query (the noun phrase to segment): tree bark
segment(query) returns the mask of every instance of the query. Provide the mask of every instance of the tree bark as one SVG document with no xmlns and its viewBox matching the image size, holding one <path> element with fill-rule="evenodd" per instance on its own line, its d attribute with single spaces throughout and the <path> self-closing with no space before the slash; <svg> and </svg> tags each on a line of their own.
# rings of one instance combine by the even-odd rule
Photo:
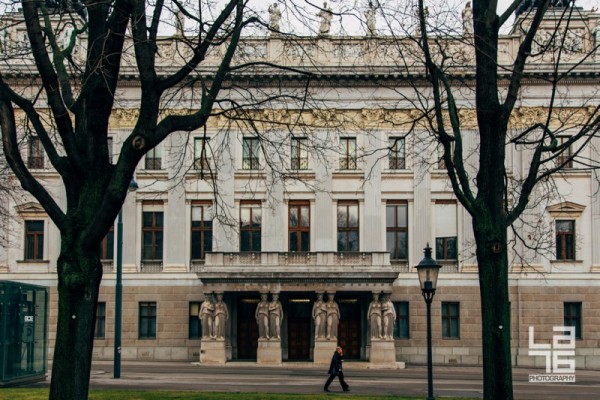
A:
<svg viewBox="0 0 600 400">
<path fill-rule="evenodd" d="M 92 356 L 94 330 L 96 314 L 96 307 L 102 274 L 102 266 L 97 253 L 87 252 L 80 248 L 77 244 L 67 245 L 63 234 L 62 251 L 57 263 L 58 271 L 58 314 L 56 338 L 49 399 L 60 399 L 79 400 L 88 398 L 89 384 Z"/>
<path fill-rule="evenodd" d="M 477 248 L 476 255 L 479 267 L 480 294 L 482 321 L 482 340 L 484 383 L 484 399 L 509 400 L 513 399 L 510 333 L 510 308 L 508 288 L 508 268 L 506 244 L 506 228 L 501 225 L 488 225 L 474 220 L 473 224 Z M 501 249 L 497 248 L 498 243 L 501 243 Z M 497 237 L 503 237 L 499 242 Z"/>
</svg>

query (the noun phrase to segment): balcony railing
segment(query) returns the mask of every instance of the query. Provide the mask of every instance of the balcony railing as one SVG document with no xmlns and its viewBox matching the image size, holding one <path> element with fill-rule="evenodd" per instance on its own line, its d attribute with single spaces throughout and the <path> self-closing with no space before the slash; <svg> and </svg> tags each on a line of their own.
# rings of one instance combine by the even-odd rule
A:
<svg viewBox="0 0 600 400">
<path fill-rule="evenodd" d="M 152 261 L 142 260 L 141 263 L 141 272 L 144 273 L 155 273 L 162 272 L 163 268 L 163 264 L 162 260 Z"/>
<path fill-rule="evenodd" d="M 205 264 L 205 260 L 203 259 L 195 259 L 190 261 L 190 272 L 201 272 L 202 268 Z"/>
<path fill-rule="evenodd" d="M 101 260 L 101 262 L 103 266 L 103 273 L 111 273 L 115 272 L 113 260 L 109 259 L 103 259 L 105 260 Z"/>
<path fill-rule="evenodd" d="M 297 265 L 304 266 L 348 266 L 361 267 L 390 266 L 389 256 L 389 252 L 212 252 L 206 254 L 206 259 L 202 262 L 192 261 L 191 265 L 195 268 L 202 270 L 214 266 L 254 266 L 258 265 L 265 266 L 293 266 Z"/>
<path fill-rule="evenodd" d="M 438 262 L 442 267 L 439 272 L 446 273 L 458 273 L 459 271 L 459 264 L 457 260 L 437 260 Z"/>
<path fill-rule="evenodd" d="M 410 266 L 408 260 L 391 260 L 391 264 L 394 269 L 395 272 L 402 273 L 406 273 L 411 272 Z"/>
</svg>

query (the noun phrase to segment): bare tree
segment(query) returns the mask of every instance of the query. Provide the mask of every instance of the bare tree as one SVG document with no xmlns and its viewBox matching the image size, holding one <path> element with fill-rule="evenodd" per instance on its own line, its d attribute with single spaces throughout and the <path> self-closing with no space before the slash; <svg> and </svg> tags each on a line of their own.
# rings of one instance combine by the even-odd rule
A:
<svg viewBox="0 0 600 400">
<path fill-rule="evenodd" d="M 101 242 L 113 223 L 126 195 L 128 186 L 139 160 L 173 132 L 189 132 L 205 127 L 209 118 L 224 115 L 233 120 L 268 101 L 281 102 L 283 97 L 300 99 L 305 89 L 303 85 L 296 91 L 281 95 L 274 90 L 247 95 L 231 76 L 243 76 L 258 63 L 244 62 L 243 52 L 234 60 L 237 51 L 253 51 L 250 45 L 240 49 L 241 33 L 268 32 L 269 25 L 243 0 L 224 1 L 219 9 L 212 1 L 180 2 L 115 0 L 92 2 L 21 1 L 19 9 L 10 9 L 18 4 L 6 1 L 1 34 L 3 60 L 8 67 L 0 70 L 0 121 L 5 159 L 22 186 L 37 200 L 61 232 L 61 251 L 57 262 L 58 278 L 58 317 L 50 397 L 54 399 L 85 399 L 88 394 L 96 307 L 102 271 L 98 250 Z M 23 155 L 21 140 L 24 132 L 37 139 L 52 166 L 60 176 L 66 195 L 65 205 L 38 179 Z M 107 141 L 111 114 L 119 107 L 128 108 L 135 119 L 134 127 L 122 144 L 116 164 L 109 160 Z M 142 86 L 133 108 L 122 95 L 121 84 L 124 74 L 129 74 Z M 255 123 L 254 116 L 242 119 L 244 124 Z M 175 32 L 165 39 L 164 30 Z M 263 68 L 277 69 L 276 65 L 263 65 Z M 210 64 L 208 58 L 219 62 Z M 184 19 L 191 23 L 186 27 Z"/>
<path fill-rule="evenodd" d="M 494 1 L 476 0 L 461 15 L 443 6 L 419 0 L 409 5 L 388 2 L 381 8 L 394 44 L 399 49 L 400 57 L 399 67 L 415 75 L 424 74 L 426 90 L 414 81 L 415 98 L 409 100 L 420 112 L 408 131 L 420 128 L 426 129 L 441 149 L 441 164 L 447 172 L 452 190 L 472 219 L 480 288 L 484 381 L 484 398 L 489 399 L 513 399 L 511 359 L 510 308 L 508 287 L 510 228 L 517 225 L 515 240 L 539 251 L 544 238 L 518 236 L 527 226 L 522 217 L 541 201 L 537 195 L 549 181 L 567 167 L 598 168 L 597 159 L 586 158 L 586 150 L 600 128 L 600 115 L 597 95 L 591 96 L 573 107 L 561 91 L 565 80 L 577 71 L 586 71 L 586 64 L 597 50 L 598 43 L 590 37 L 592 27 L 584 27 L 584 35 L 569 30 L 579 10 L 572 2 L 539 1 L 532 4 L 523 0 L 515 0 L 500 16 Z M 519 102 L 527 81 L 542 81 L 547 101 L 541 114 L 529 119 L 523 117 Z M 520 12 L 512 31 L 520 40 L 515 58 L 509 61 L 500 55 L 500 32 L 518 7 Z M 523 172 L 513 171 L 506 158 L 509 151 L 522 152 L 529 162 Z M 476 148 L 467 144 L 474 129 L 476 136 Z M 589 80 L 591 87 L 598 91 L 597 81 Z M 552 19 L 542 30 L 544 18 Z M 406 20 L 415 21 L 408 27 Z M 561 134 L 569 135 L 561 141 Z"/>
</svg>

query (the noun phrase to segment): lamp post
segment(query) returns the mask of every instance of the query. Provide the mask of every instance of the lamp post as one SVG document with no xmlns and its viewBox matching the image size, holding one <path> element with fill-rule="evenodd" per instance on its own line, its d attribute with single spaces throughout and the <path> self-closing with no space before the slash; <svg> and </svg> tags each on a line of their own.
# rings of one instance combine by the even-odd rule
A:
<svg viewBox="0 0 600 400">
<path fill-rule="evenodd" d="M 119 211 L 117 223 L 117 243 L 116 266 L 116 280 L 115 303 L 115 326 L 114 349 L 114 364 L 113 377 L 116 379 L 120 378 L 121 372 L 121 339 L 122 305 L 122 263 L 123 241 L 123 231 L 122 220 L 123 206 Z M 132 178 L 129 185 L 128 192 L 135 192 L 139 187 L 136 181 Z"/>
<path fill-rule="evenodd" d="M 424 249 L 424 257 L 416 267 L 420 283 L 421 291 L 426 303 L 427 313 L 427 355 L 428 377 L 428 395 L 427 400 L 434 400 L 433 391 L 432 362 L 431 313 L 431 304 L 435 294 L 439 270 L 442 267 L 431 257 L 432 251 L 427 242 L 427 246 Z"/>
</svg>

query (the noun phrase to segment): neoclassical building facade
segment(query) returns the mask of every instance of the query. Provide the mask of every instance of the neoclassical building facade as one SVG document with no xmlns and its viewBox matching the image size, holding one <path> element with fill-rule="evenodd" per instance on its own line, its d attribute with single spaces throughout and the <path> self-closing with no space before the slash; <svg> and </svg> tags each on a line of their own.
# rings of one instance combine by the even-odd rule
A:
<svg viewBox="0 0 600 400">
<path fill-rule="evenodd" d="M 434 364 L 481 365 L 479 290 L 471 220 L 453 194 L 437 148 L 424 126 L 408 127 L 422 112 L 415 105 L 427 88 L 422 67 L 401 57 L 393 39 L 384 36 L 340 37 L 325 35 L 288 42 L 277 35 L 244 39 L 240 51 L 248 60 L 295 63 L 306 68 L 308 55 L 318 76 L 310 88 L 311 107 L 303 109 L 292 103 L 249 110 L 241 119 L 226 113 L 211 118 L 205 131 L 176 133 L 148 153 L 134 175 L 139 189 L 129 194 L 123 206 L 123 310 L 122 357 L 126 360 L 197 360 L 212 364 L 247 359 L 268 365 L 289 361 L 326 362 L 337 343 L 344 347 L 346 359 L 383 363 L 426 363 L 426 329 L 425 308 L 414 267 L 422 259 L 424 246 L 431 245 L 435 259 L 442 265 L 432 309 Z M 600 183 L 598 172 L 571 164 L 555 180 L 555 191 L 535 203 L 511 236 L 510 295 L 514 365 L 545 366 L 545 360 L 528 356 L 529 327 L 534 327 L 538 340 L 551 340 L 553 326 L 577 325 L 576 368 L 600 368 Z M 3 205 L 15 216 L 8 221 L 9 242 L 0 249 L 0 279 L 50 286 L 50 348 L 52 352 L 57 313 L 56 262 L 60 246 L 60 234 L 38 203 L 30 199 Z M 556 115 L 585 120 L 598 104 L 600 51 L 590 54 L 598 42 L 599 13 L 582 10 L 566 38 L 565 68 L 581 64 L 561 81 L 559 91 L 564 98 Z M 105 360 L 113 358 L 117 230 L 110 231 L 101 248 L 104 269 L 97 314 L 94 358 Z M 552 60 L 541 58 L 532 65 L 527 78 L 510 128 L 517 132 L 546 117 L 550 86 L 543 73 L 551 74 Z M 111 153 L 116 161 L 121 143 L 136 122 L 139 86 L 134 73 L 124 66 L 119 100 L 111 120 Z M 32 137 L 22 149 L 30 169 L 63 204 L 60 180 L 45 158 L 38 141 Z M 261 90 L 288 85 L 291 93 L 303 88 L 294 77 L 258 69 L 239 78 Z M 473 92 L 465 89 L 461 103 L 464 146 L 476 161 L 477 139 Z M 500 63 L 507 66 L 514 59 L 522 34 L 517 28 L 500 38 Z M 528 150 L 507 146 L 507 163 L 511 176 L 520 177 L 527 167 Z M 468 48 L 456 47 L 456 73 L 472 85 L 472 62 Z M 537 252 L 529 249 L 515 236 L 528 234 L 528 222 L 537 221 L 541 244 Z M 179 56 L 177 50 L 166 37 L 157 50 L 163 55 L 162 69 Z M 2 72 L 15 81 L 29 76 L 26 64 Z M 598 162 L 598 138 L 580 156 Z M 185 113 L 192 103 L 165 104 L 165 109 Z M 10 35 L 17 44 L 23 32 L 15 25 Z M 217 65 L 219 53 L 206 61 Z"/>
</svg>

